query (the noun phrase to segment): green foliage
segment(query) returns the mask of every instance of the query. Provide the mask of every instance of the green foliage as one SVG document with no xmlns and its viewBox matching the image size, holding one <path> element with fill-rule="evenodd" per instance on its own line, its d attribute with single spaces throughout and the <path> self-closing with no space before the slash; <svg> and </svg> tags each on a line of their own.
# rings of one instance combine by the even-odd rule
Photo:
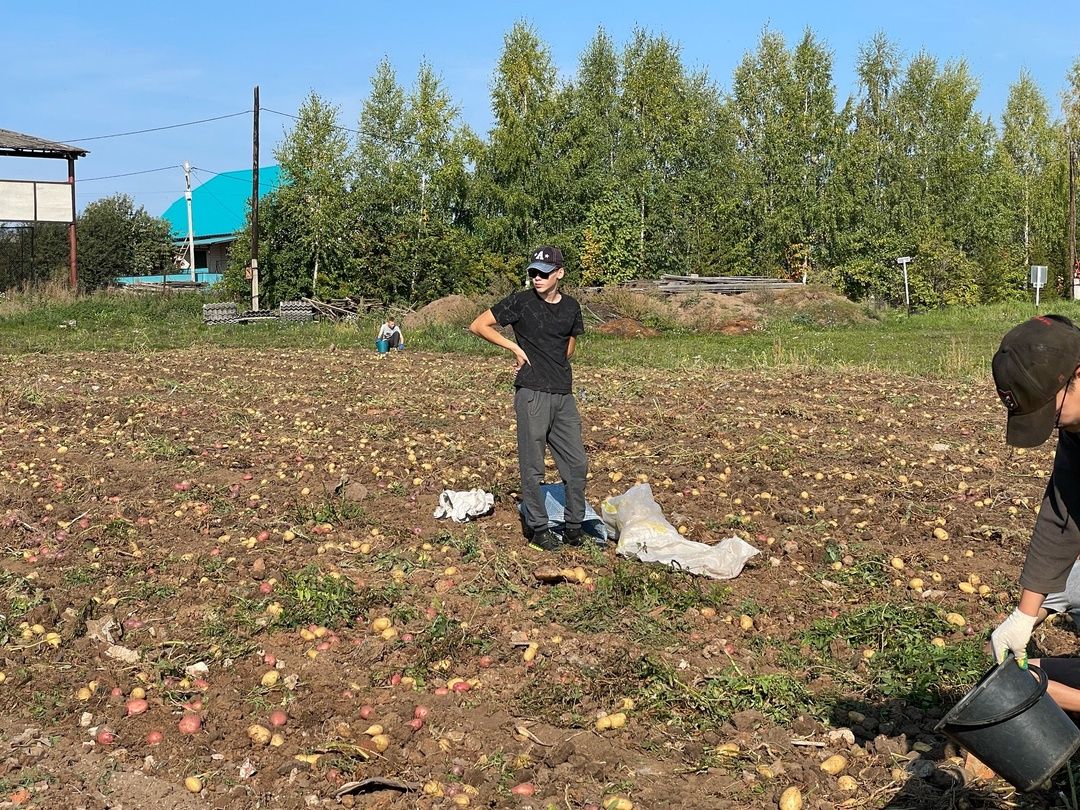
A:
<svg viewBox="0 0 1080 810">
<path fill-rule="evenodd" d="M 69 268 L 69 245 L 66 225 L 55 223 L 19 223 L 12 227 L 7 224 L 0 228 L 0 291 L 28 284 L 37 284 L 50 281 L 67 282 Z"/>
<path fill-rule="evenodd" d="M 822 663 L 835 671 L 837 675 L 877 694 L 928 703 L 943 692 L 975 682 L 985 669 L 986 659 L 982 640 L 973 638 L 939 648 L 931 643 L 932 637 L 949 635 L 954 628 L 946 622 L 940 608 L 926 605 L 902 605 L 875 603 L 832 618 L 816 620 L 804 636 L 804 641 L 822 657 Z M 851 655 L 860 657 L 864 649 L 874 650 L 874 656 L 864 662 L 867 671 L 852 670 L 848 662 L 837 657 L 835 645 L 839 642 L 846 646 Z"/>
<path fill-rule="evenodd" d="M 365 603 L 349 579 L 325 574 L 312 564 L 294 572 L 286 572 L 276 593 L 282 609 L 276 623 L 288 629 L 312 624 L 329 628 L 339 628 L 352 623 L 364 611 Z"/>
<path fill-rule="evenodd" d="M 520 285 L 523 257 L 539 243 L 562 246 L 572 282 L 592 286 L 672 273 L 768 275 L 823 282 L 852 298 L 896 305 L 904 300 L 896 256 L 913 255 L 911 297 L 916 310 L 1006 299 L 1023 295 L 1028 264 L 1049 264 L 1054 285 L 1063 286 L 1070 247 L 1066 224 L 1068 147 L 1080 143 L 1080 68 L 1075 68 L 1063 99 L 1063 126 L 1052 120 L 1047 102 L 1026 72 L 1013 87 L 999 129 L 974 109 L 979 86 L 963 60 L 943 62 L 923 51 L 906 58 L 900 46 L 879 34 L 861 48 L 856 63 L 857 93 L 837 100 L 831 49 L 809 28 L 790 46 L 778 32 L 766 30 L 733 72 L 730 95 L 721 94 L 709 76 L 686 68 L 677 42 L 638 28 L 620 48 L 601 28 L 582 53 L 576 73 L 560 83 L 550 50 L 534 26 L 518 21 L 507 33 L 491 84 L 493 126 L 483 139 L 460 123 L 458 110 L 431 65 L 422 63 L 412 87 L 402 86 L 388 60 L 378 66 L 359 114 L 360 133 L 353 137 L 337 123 L 340 112 L 312 93 L 278 152 L 287 184 L 263 201 L 260 263 L 267 302 L 313 294 L 322 297 L 361 295 L 415 306 L 453 292 L 500 293 Z M 224 289 L 238 299 L 246 298 L 247 235 L 237 241 Z"/>
<path fill-rule="evenodd" d="M 611 573 L 596 578 L 595 591 L 582 599 L 576 586 L 562 585 L 553 588 L 549 597 L 552 609 L 558 616 L 557 620 L 582 631 L 594 631 L 610 627 L 616 619 L 636 638 L 643 639 L 676 631 L 684 626 L 684 614 L 691 607 L 721 607 L 729 594 L 728 589 L 717 584 L 703 585 L 689 575 L 681 574 L 656 566 L 648 567 L 618 558 Z"/>
<path fill-rule="evenodd" d="M 160 271 L 171 266 L 172 246 L 169 224 L 164 220 L 150 216 L 143 206 L 136 208 L 132 199 L 127 194 L 115 194 L 88 204 L 78 219 L 77 228 L 78 252 L 78 271 L 80 287 L 85 290 L 92 290 L 105 285 L 118 276 L 129 275 L 144 275 Z"/>
<path fill-rule="evenodd" d="M 637 685 L 635 697 L 642 707 L 655 713 L 663 720 L 677 720 L 684 725 L 697 729 L 715 727 L 727 721 L 734 713 L 754 709 L 778 723 L 788 723 L 800 714 L 824 714 L 824 706 L 815 704 L 802 679 L 790 673 L 745 674 L 736 665 L 720 673 L 711 674 L 692 685 L 683 682 L 673 667 L 657 659 L 643 658 L 637 663 L 634 681 Z"/>
</svg>

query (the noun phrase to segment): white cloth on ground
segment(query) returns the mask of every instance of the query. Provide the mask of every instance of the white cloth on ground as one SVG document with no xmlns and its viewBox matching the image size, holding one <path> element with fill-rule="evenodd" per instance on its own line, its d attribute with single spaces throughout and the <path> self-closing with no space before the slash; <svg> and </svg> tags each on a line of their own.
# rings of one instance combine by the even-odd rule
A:
<svg viewBox="0 0 1080 810">
<path fill-rule="evenodd" d="M 468 491 L 460 491 L 444 490 L 439 497 L 439 503 L 433 514 L 436 519 L 449 516 L 455 522 L 461 523 L 490 513 L 494 507 L 494 495 L 480 489 L 473 489 Z"/>
</svg>

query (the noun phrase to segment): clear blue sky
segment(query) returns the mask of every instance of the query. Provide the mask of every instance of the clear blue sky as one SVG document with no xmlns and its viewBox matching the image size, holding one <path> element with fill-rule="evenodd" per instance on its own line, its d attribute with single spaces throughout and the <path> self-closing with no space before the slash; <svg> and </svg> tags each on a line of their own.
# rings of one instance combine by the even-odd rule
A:
<svg viewBox="0 0 1080 810">
<path fill-rule="evenodd" d="M 506 34 L 517 19 L 529 21 L 549 48 L 561 75 L 573 76 L 581 53 L 601 25 L 620 47 L 637 25 L 679 43 L 687 66 L 705 69 L 720 88 L 730 89 L 732 70 L 768 26 L 791 42 L 810 26 L 834 53 L 834 76 L 840 101 L 856 90 L 853 68 L 859 47 L 881 30 L 909 56 L 924 50 L 941 60 L 964 59 L 980 84 L 979 111 L 999 122 L 1009 88 L 1024 67 L 1029 70 L 1057 113 L 1065 72 L 1080 55 L 1080 22 L 1076 2 L 1033 2 L 1025 9 L 1016 1 L 899 0 L 895 2 L 696 2 L 624 0 L 613 2 L 323 2 L 208 3 L 202 0 L 165 4 L 120 0 L 98 3 L 60 1 L 48 3 L 6 3 L 0 28 L 0 50 L 4 55 L 4 89 L 0 98 L 0 127 L 64 142 L 251 110 L 253 85 L 260 85 L 262 106 L 294 114 L 310 89 L 342 107 L 342 124 L 354 126 L 377 62 L 388 56 L 403 86 L 411 85 L 421 59 L 429 60 L 472 127 L 485 134 L 491 123 L 489 85 Z M 182 161 L 215 172 L 251 167 L 251 121 L 244 116 L 196 126 L 126 137 L 80 142 L 91 154 L 77 163 L 79 205 L 116 192 L 127 192 L 157 216 L 183 191 Z M 0 179 L 64 179 L 63 162 L 0 158 Z M 273 163 L 272 150 L 290 120 L 264 111 L 261 122 L 262 164 Z M 173 170 L 104 180 L 94 178 L 167 166 Z M 197 173 L 196 183 L 212 175 Z"/>
</svg>

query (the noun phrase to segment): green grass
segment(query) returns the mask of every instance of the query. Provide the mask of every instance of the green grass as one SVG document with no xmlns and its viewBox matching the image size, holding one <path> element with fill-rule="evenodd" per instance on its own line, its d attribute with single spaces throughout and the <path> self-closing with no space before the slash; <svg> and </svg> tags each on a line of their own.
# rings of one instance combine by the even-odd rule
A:
<svg viewBox="0 0 1080 810">
<path fill-rule="evenodd" d="M 907 316 L 897 311 L 886 311 L 866 322 L 822 326 L 799 314 L 771 314 L 760 329 L 737 337 L 670 330 L 650 339 L 626 339 L 589 332 L 581 342 L 574 362 L 580 366 L 678 368 L 720 366 L 733 368 L 820 367 L 853 367 L 942 376 L 985 375 L 993 352 L 1005 330 L 1036 312 L 1030 301 L 1016 301 L 963 309 L 949 309 Z M 99 294 L 66 301 L 40 302 L 34 306 L 0 308 L 0 353 L 92 351 L 142 352 L 193 346 L 249 348 L 371 348 L 376 323 L 373 317 L 353 323 L 273 323 L 208 327 L 201 322 L 201 304 L 211 299 L 195 293 L 130 296 Z M 408 332 L 409 349 L 497 356 L 502 351 L 477 339 L 460 326 L 434 326 Z M 1053 300 L 1042 302 L 1041 312 L 1059 312 L 1080 321 L 1080 302 Z"/>
</svg>

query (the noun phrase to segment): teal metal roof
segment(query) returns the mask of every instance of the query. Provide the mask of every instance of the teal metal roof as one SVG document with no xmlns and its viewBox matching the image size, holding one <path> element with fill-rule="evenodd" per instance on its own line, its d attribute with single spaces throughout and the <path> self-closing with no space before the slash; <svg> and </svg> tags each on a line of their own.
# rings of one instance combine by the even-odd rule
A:
<svg viewBox="0 0 1080 810">
<path fill-rule="evenodd" d="M 197 244 L 204 238 L 234 234 L 244 226 L 252 187 L 252 169 L 217 174 L 192 190 L 192 205 L 193 227 Z M 168 207 L 162 217 L 169 221 L 174 239 L 186 239 L 188 233 L 186 200 L 182 195 Z M 279 165 L 259 168 L 259 199 L 279 186 L 281 175 Z"/>
</svg>

